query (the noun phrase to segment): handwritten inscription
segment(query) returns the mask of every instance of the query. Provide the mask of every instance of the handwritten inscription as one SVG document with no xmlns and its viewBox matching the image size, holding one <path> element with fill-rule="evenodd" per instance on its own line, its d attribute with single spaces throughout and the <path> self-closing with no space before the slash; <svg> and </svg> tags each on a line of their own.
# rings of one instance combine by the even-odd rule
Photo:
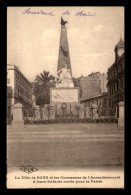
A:
<svg viewBox="0 0 131 195">
<path fill-rule="evenodd" d="M 37 11 L 31 11 L 29 7 L 28 9 L 23 12 L 23 14 L 37 14 L 35 15 L 39 14 L 46 15 L 54 16 L 56 15 L 52 12 L 46 12 L 42 10 L 35 12 Z"/>
<path fill-rule="evenodd" d="M 75 16 L 95 16 L 97 14 L 94 12 L 88 12 L 86 13 L 82 11 L 80 11 L 76 13 Z M 63 11 L 62 15 L 71 15 L 70 11 L 68 10 L 64 12 Z"/>
<path fill-rule="evenodd" d="M 55 16 L 55 13 L 51 11 L 52 12 L 47 12 L 42 10 L 38 11 L 33 11 L 29 8 L 25 10 L 24 11 L 22 14 L 35 15 L 40 15 L 51 16 Z M 87 12 L 85 13 L 84 11 L 78 11 L 80 12 L 76 12 L 75 15 L 76 16 L 94 16 L 97 14 L 94 12 Z M 71 15 L 71 12 L 68 10 L 66 10 L 66 11 L 61 14 L 63 15 Z"/>
<path fill-rule="evenodd" d="M 95 12 L 91 12 L 85 13 L 82 11 L 79 12 L 78 13 L 77 11 L 76 16 L 95 16 L 97 14 Z"/>
</svg>

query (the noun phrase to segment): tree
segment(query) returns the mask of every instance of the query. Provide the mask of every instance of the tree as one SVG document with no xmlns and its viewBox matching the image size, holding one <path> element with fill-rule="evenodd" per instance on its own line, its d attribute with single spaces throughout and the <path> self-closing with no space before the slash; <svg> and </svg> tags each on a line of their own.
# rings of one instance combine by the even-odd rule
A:
<svg viewBox="0 0 131 195">
<path fill-rule="evenodd" d="M 34 92 L 34 93 L 36 100 L 36 104 L 40 106 L 44 106 L 44 104 L 49 104 L 50 102 L 50 88 L 55 86 L 55 78 L 52 74 L 51 76 L 50 73 L 46 71 L 42 71 L 44 72 L 39 74 L 41 75 L 37 75 L 35 81 L 36 81 L 33 92 Z"/>
<path fill-rule="evenodd" d="M 72 79 L 74 84 L 74 87 L 78 87 L 77 84 L 77 79 L 73 77 Z"/>
<path fill-rule="evenodd" d="M 81 82 L 81 77 L 77 78 L 73 78 L 75 77 L 71 78 L 73 79 L 74 87 L 79 87 L 80 91 L 80 97 L 82 97 L 82 93 Z"/>
</svg>

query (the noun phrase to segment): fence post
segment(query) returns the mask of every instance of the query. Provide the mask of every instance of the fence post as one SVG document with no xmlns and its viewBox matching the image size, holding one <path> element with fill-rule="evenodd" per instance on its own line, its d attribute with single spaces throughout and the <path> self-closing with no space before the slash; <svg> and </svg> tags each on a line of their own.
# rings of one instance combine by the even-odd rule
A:
<svg viewBox="0 0 131 195">
<path fill-rule="evenodd" d="M 117 118 L 118 112 L 118 107 L 116 105 L 113 113 L 115 116 L 115 118 Z M 114 114 L 114 112 L 115 112 L 115 113 Z"/>
<path fill-rule="evenodd" d="M 57 124 L 57 105 L 55 105 L 55 120 Z"/>
<path fill-rule="evenodd" d="M 13 116 L 13 118 L 12 125 L 14 126 L 18 126 L 21 127 L 19 126 L 24 126 L 24 122 L 23 109 L 23 105 L 19 103 L 15 104 L 11 107 L 11 108 Z"/>
<path fill-rule="evenodd" d="M 40 109 L 40 118 L 42 124 L 42 110 L 43 106 L 41 104 Z"/>
<path fill-rule="evenodd" d="M 96 109 L 98 111 L 98 105 L 94 104 L 91 106 L 92 118 L 93 119 L 95 119 L 95 121 L 98 117 L 98 112 L 97 114 L 97 115 L 95 115 L 94 110 Z M 96 117 L 97 117 L 97 118 L 96 119 Z"/>
<path fill-rule="evenodd" d="M 72 112 L 71 103 L 70 106 L 70 122 L 72 122 Z"/>
<path fill-rule="evenodd" d="M 123 103 L 122 101 L 118 103 L 119 109 L 119 113 L 118 122 L 118 126 L 124 127 L 124 101 Z"/>
<path fill-rule="evenodd" d="M 84 120 L 86 123 L 86 104 L 84 104 Z"/>
</svg>

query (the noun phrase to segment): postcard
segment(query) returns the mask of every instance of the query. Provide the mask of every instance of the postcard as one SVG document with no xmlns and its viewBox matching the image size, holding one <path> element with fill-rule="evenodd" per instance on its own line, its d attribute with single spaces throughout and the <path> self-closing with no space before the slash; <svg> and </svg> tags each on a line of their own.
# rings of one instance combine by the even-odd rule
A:
<svg viewBox="0 0 131 195">
<path fill-rule="evenodd" d="M 51 7 L 40 6 L 34 7 L 30 6 L 26 7 L 7 7 L 7 176 L 7 180 L 6 184 L 8 189 L 49 188 L 115 188 L 124 189 L 124 84 L 125 54 L 124 25 L 124 7 L 114 6 L 108 7 L 94 6 Z"/>
</svg>

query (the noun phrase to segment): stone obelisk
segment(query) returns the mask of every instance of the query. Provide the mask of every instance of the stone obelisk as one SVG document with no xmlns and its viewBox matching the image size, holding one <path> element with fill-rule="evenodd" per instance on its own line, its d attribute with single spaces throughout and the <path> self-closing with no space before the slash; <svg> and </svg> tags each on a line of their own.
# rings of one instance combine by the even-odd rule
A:
<svg viewBox="0 0 131 195">
<path fill-rule="evenodd" d="M 72 79 L 72 74 L 70 58 L 69 51 L 69 47 L 68 43 L 66 27 L 65 25 L 67 22 L 66 20 L 65 22 L 61 16 L 61 31 L 60 40 L 59 51 L 58 62 L 56 80 L 56 84 L 55 88 L 51 88 L 50 91 L 50 104 L 52 105 L 56 104 L 55 105 L 61 106 L 62 103 L 66 103 L 68 106 L 72 104 L 74 105 L 79 104 L 79 88 L 75 87 Z"/>
<path fill-rule="evenodd" d="M 67 64 L 67 68 L 70 69 L 71 75 L 72 76 L 71 64 L 70 59 L 69 49 L 67 36 L 67 32 L 65 24 L 68 22 L 66 20 L 65 22 L 61 16 L 61 31 L 60 40 L 59 51 L 58 64 L 57 71 L 58 71 L 66 65 L 64 64 Z"/>
<path fill-rule="evenodd" d="M 58 83 L 57 83 L 56 87 L 74 87 L 74 85 L 72 81 L 72 74 L 70 58 L 69 49 L 68 41 L 67 37 L 67 33 L 65 24 L 68 22 L 66 20 L 65 22 L 61 16 L 61 33 L 60 37 L 59 52 L 58 63 L 57 70 L 57 74 L 59 79 L 57 79 Z"/>
</svg>

